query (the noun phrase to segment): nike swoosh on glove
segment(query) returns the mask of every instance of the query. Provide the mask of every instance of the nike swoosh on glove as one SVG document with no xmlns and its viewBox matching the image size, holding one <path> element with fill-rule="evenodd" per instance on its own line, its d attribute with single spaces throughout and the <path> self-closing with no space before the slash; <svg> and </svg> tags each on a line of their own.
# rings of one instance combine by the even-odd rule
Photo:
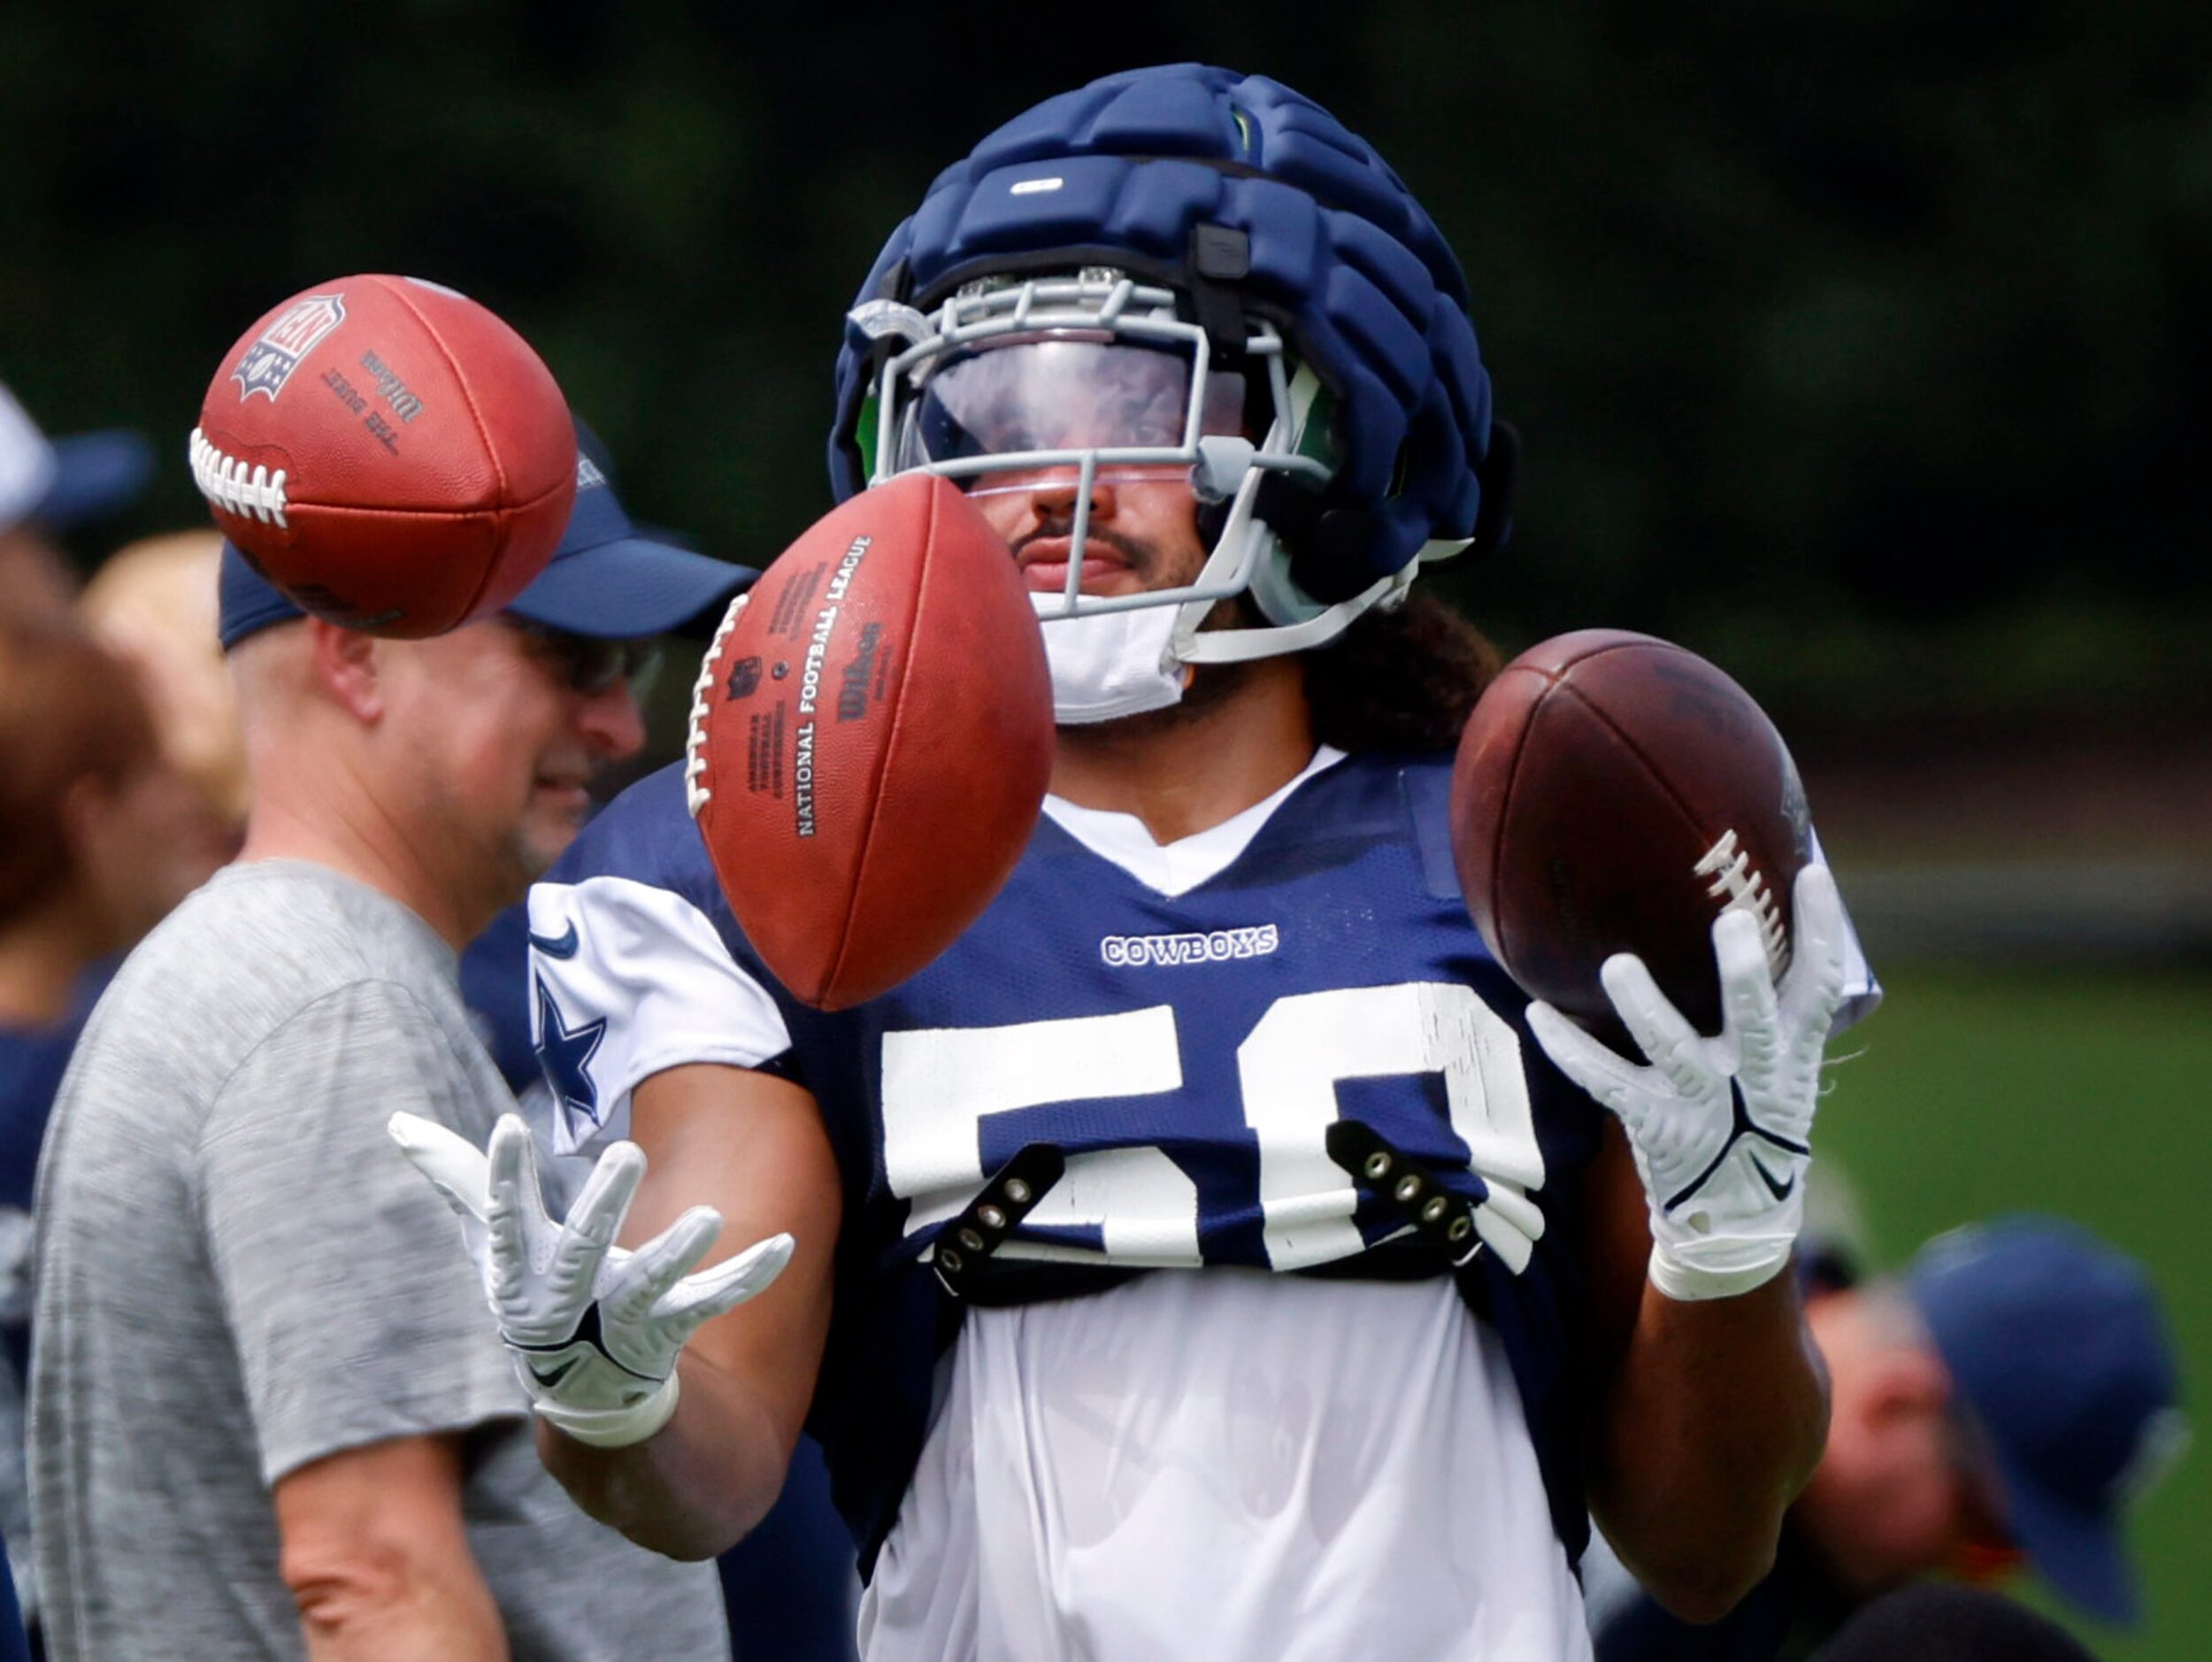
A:
<svg viewBox="0 0 2212 1662">
<path fill-rule="evenodd" d="M 764 1290 L 791 1257 L 793 1237 L 780 1233 L 707 1270 L 694 1272 L 721 1231 L 722 1219 L 710 1206 L 694 1206 L 652 1240 L 633 1250 L 613 1244 L 646 1169 L 645 1153 L 632 1142 L 617 1142 L 603 1153 L 565 1220 L 557 1224 L 546 1212 L 529 1132 L 518 1114 L 502 1116 L 484 1152 L 435 1121 L 403 1112 L 392 1115 L 388 1129 L 403 1152 L 456 1211 L 498 1324 L 537 1413 L 572 1436 L 599 1447 L 621 1447 L 650 1437 L 673 1415 L 678 1396 L 677 1356 L 699 1326 Z"/>
<path fill-rule="evenodd" d="M 1601 979 L 1617 1015 L 1649 1062 L 1640 1066 L 1619 1056 L 1542 1002 L 1530 1004 L 1530 1029 L 1557 1067 L 1622 1121 L 1649 1202 L 1653 1243 L 1649 1278 L 1669 1297 L 1691 1300 L 1732 1297 L 1764 1283 L 1785 1266 L 1802 1222 L 1803 1187 L 1824 1045 L 1843 994 L 1847 927 L 1839 896 L 1829 869 L 1816 863 L 1801 870 L 1793 887 L 1793 959 L 1778 984 L 1771 974 L 1757 921 L 1747 912 L 1731 909 L 1716 920 L 1712 932 L 1722 992 L 1723 1029 L 1717 1037 L 1701 1036 L 1664 996 L 1639 957 L 1618 953 L 1601 966 Z"/>
</svg>

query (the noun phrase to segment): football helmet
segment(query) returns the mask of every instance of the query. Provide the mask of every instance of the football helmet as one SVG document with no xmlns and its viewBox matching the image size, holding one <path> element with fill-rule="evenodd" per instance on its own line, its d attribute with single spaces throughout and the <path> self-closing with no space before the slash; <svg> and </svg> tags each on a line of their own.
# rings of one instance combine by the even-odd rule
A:
<svg viewBox="0 0 2212 1662">
<path fill-rule="evenodd" d="M 1399 602 L 1421 563 L 1504 538 L 1514 442 L 1493 411 L 1460 267 L 1428 216 L 1373 150 L 1312 102 L 1271 80 L 1187 64 L 1122 73 L 1049 100 L 1002 127 L 938 179 L 881 251 L 850 312 L 840 359 L 829 467 L 839 500 L 902 471 L 928 467 L 985 493 L 1045 468 L 1077 470 L 1065 590 L 1036 599 L 1048 619 L 1173 604 L 1169 666 L 1271 656 L 1321 644 L 1371 606 Z M 1094 483 L 1166 477 L 1191 482 L 1210 553 L 1194 582 L 1118 597 L 1081 594 L 1082 547 Z M 1241 593 L 1263 623 L 1197 632 L 1216 601 Z"/>
</svg>

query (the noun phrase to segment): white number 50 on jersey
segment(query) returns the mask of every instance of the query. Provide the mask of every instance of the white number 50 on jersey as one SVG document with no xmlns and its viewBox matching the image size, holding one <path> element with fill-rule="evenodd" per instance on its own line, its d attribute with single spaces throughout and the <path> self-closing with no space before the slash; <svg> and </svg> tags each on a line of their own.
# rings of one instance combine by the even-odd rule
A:
<svg viewBox="0 0 2212 1662">
<path fill-rule="evenodd" d="M 1545 1180 L 1517 1033 L 1470 989 L 1452 982 L 1419 982 L 1288 996 L 1275 1001 L 1236 1049 L 1244 1119 L 1259 1143 L 1258 1184 L 1270 1264 L 1283 1271 L 1350 1257 L 1365 1245 L 1353 1220 L 1358 1193 L 1325 1150 L 1323 1135 L 1338 1116 L 1336 1083 L 1350 1079 L 1440 1073 L 1452 1126 L 1491 1193 L 1475 1214 L 1481 1238 L 1517 1273 L 1525 1268 L 1544 1218 L 1526 1196 Z M 884 1158 L 889 1189 L 912 1204 L 909 1235 L 958 1214 L 983 1183 L 979 1123 L 988 1115 L 1047 1104 L 1164 1093 L 1182 1087 L 1181 1050 L 1171 1005 L 1118 1013 L 975 1028 L 936 1028 L 886 1034 L 883 1043 Z M 1001 1248 L 1002 1257 L 1162 1267 L 1199 1266 L 1199 1195 L 1190 1178 L 1156 1147 L 1079 1152 L 1027 1220 L 1033 1226 L 1097 1226 L 1104 1250 L 1016 1240 Z"/>
</svg>

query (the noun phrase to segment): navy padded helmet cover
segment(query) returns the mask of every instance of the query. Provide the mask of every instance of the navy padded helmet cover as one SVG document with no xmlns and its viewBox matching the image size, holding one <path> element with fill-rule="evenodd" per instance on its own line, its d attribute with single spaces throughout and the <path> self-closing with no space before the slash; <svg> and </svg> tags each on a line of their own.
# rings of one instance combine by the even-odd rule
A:
<svg viewBox="0 0 2212 1662">
<path fill-rule="evenodd" d="M 935 180 L 917 212 L 891 235 L 857 299 L 893 295 L 927 310 L 962 282 L 994 271 L 1067 271 L 1084 264 L 1117 265 L 1142 277 L 1185 288 L 1193 227 L 1226 226 L 1249 239 L 1249 274 L 1229 286 L 1244 306 L 1280 327 L 1294 353 L 1334 392 L 1338 468 L 1321 505 L 1361 516 L 1364 535 L 1331 538 L 1326 553 L 1293 549 L 1292 571 L 1305 589 L 1325 602 L 1344 597 L 1402 568 L 1428 540 L 1471 536 L 1480 499 L 1476 467 L 1488 448 L 1492 396 L 1469 315 L 1465 277 L 1436 227 L 1379 154 L 1317 105 L 1272 80 L 1184 64 L 1123 73 L 1048 100 L 1004 125 Z M 829 452 L 833 488 L 841 501 L 867 482 L 854 434 L 876 369 L 872 341 L 849 323 L 837 368 L 838 412 Z M 1054 190 L 1012 195 L 1011 185 L 1046 174 L 1063 181 Z"/>
</svg>

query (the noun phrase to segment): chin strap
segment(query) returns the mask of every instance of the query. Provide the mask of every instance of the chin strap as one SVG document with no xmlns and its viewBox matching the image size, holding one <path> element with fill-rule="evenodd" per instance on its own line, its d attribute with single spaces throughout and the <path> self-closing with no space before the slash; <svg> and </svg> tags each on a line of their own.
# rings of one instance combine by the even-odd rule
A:
<svg viewBox="0 0 2212 1662">
<path fill-rule="evenodd" d="M 1211 603 L 1199 603 L 1179 609 L 1181 615 L 1171 648 L 1177 660 L 1186 665 L 1239 662 L 1300 652 L 1334 640 L 1358 616 L 1377 605 L 1387 609 L 1402 603 L 1417 571 L 1417 561 L 1370 586 L 1361 593 L 1294 623 L 1234 629 L 1202 631 L 1197 627 Z"/>
</svg>

